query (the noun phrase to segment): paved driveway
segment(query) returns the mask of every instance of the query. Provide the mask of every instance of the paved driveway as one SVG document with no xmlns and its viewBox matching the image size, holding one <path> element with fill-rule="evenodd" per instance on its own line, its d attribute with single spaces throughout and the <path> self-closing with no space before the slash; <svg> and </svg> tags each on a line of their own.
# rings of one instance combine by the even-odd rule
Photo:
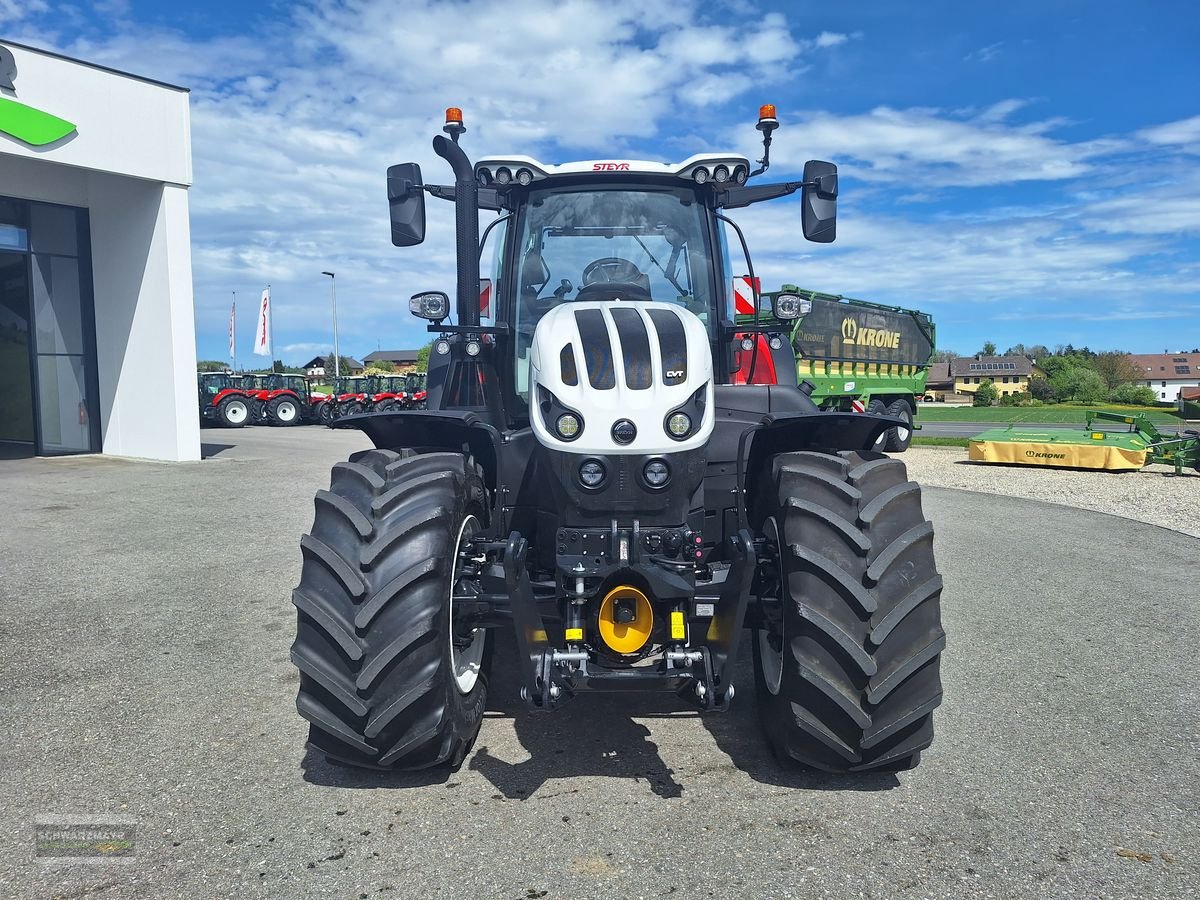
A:
<svg viewBox="0 0 1200 900">
<path fill-rule="evenodd" d="M 770 760 L 758 735 L 749 669 L 743 665 L 733 711 L 704 719 L 664 698 L 583 697 L 553 715 L 530 716 L 516 701 L 516 672 L 500 664 L 477 748 L 459 773 L 373 777 L 331 767 L 303 752 L 304 724 L 293 710 L 296 676 L 286 657 L 295 619 L 287 596 L 299 573 L 298 537 L 311 521 L 311 493 L 326 483 L 329 464 L 364 445 L 359 435 L 301 428 L 203 432 L 211 458 L 200 464 L 166 465 L 99 458 L 0 462 L 4 523 L 0 531 L 0 896 L 626 897 L 1195 897 L 1200 888 L 1200 719 L 1195 651 L 1200 641 L 1199 540 L 1153 527 L 1063 507 L 941 489 L 926 492 L 946 587 L 945 704 L 938 714 L 936 742 L 916 772 L 847 780 L 782 771 Z M 139 823 L 135 860 L 123 866 L 44 868 L 32 861 L 33 819 L 46 813 L 124 815 Z"/>
</svg>

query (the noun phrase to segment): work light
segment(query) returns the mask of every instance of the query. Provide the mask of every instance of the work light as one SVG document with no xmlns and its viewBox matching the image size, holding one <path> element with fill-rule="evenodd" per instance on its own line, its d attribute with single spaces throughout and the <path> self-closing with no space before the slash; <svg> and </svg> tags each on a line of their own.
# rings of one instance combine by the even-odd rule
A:
<svg viewBox="0 0 1200 900">
<path fill-rule="evenodd" d="M 573 440 L 578 436 L 581 431 L 581 423 L 578 417 L 571 413 L 564 413 L 558 417 L 555 428 L 558 434 L 562 439 L 568 441 Z"/>
<path fill-rule="evenodd" d="M 690 417 L 685 413 L 681 412 L 677 412 L 670 415 L 667 420 L 667 431 L 673 438 L 680 439 L 686 437 L 691 430 L 692 424 Z"/>
<path fill-rule="evenodd" d="M 602 484 L 606 476 L 606 470 L 601 462 L 594 460 L 588 460 L 581 464 L 579 471 L 580 482 L 586 487 L 595 488 Z"/>
</svg>

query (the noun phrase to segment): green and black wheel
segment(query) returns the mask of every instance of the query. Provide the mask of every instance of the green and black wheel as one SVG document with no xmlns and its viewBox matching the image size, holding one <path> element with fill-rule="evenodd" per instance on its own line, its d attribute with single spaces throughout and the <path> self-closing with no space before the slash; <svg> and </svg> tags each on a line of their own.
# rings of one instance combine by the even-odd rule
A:
<svg viewBox="0 0 1200 900">
<path fill-rule="evenodd" d="M 369 450 L 333 467 L 330 490 L 317 492 L 313 531 L 301 539 L 302 575 L 292 599 L 298 611 L 298 631 L 290 656 L 302 675 L 296 708 L 310 722 L 309 744 L 333 760 L 355 766 L 380 769 L 408 769 L 461 764 L 480 727 L 486 698 L 488 634 L 455 614 L 456 583 L 463 581 L 463 550 L 487 519 L 486 491 L 474 464 L 460 453 L 436 453 L 403 456 L 390 450 Z"/>
<path fill-rule="evenodd" d="M 753 508 L 761 533 L 772 550 L 774 564 L 760 580 L 762 620 L 753 640 L 758 698 L 764 729 L 777 757 L 828 772 L 907 769 L 915 765 L 933 737 L 932 711 L 941 703 L 940 657 L 946 641 L 940 618 L 941 578 L 934 565 L 932 525 L 923 516 L 919 486 L 909 480 L 902 462 L 878 454 L 796 452 L 779 455 L 773 462 L 773 483 L 758 494 Z"/>
</svg>

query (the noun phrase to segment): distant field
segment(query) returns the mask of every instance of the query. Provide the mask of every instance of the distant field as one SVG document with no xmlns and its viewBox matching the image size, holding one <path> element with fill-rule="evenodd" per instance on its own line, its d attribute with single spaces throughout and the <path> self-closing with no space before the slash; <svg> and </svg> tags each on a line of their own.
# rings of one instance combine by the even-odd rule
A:
<svg viewBox="0 0 1200 900">
<path fill-rule="evenodd" d="M 1030 423 L 1050 423 L 1083 424 L 1087 410 L 1092 409 L 1109 411 L 1124 414 L 1144 413 L 1155 423 L 1176 424 L 1180 421 L 1174 410 L 1153 408 L 1116 406 L 1099 404 L 1090 406 L 1054 405 L 1039 407 L 988 407 L 950 406 L 926 403 L 919 406 L 918 420 L 926 422 L 1001 423 L 1013 422 Z"/>
</svg>

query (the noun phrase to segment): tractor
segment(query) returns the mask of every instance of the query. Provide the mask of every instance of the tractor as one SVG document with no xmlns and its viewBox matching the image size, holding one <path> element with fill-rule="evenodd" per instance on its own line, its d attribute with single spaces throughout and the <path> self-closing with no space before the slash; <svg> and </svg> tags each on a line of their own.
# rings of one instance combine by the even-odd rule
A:
<svg viewBox="0 0 1200 900">
<path fill-rule="evenodd" d="M 407 392 L 407 382 L 405 376 L 371 376 L 374 380 L 369 386 L 368 400 L 372 411 L 381 412 L 387 412 L 407 408 L 409 404 L 409 396 Z"/>
<path fill-rule="evenodd" d="M 413 372 L 406 375 L 406 391 L 409 408 L 420 409 L 427 409 L 426 372 Z"/>
<path fill-rule="evenodd" d="M 311 383 L 304 376 L 293 374 L 270 374 L 261 379 L 262 385 L 266 390 L 265 408 L 268 421 L 273 425 L 288 426 L 309 422 L 323 422 L 328 420 L 327 409 L 330 399 L 329 395 L 312 391 Z"/>
<path fill-rule="evenodd" d="M 338 764 L 385 770 L 461 765 L 481 728 L 493 646 L 514 647 L 522 699 L 534 710 L 549 711 L 590 692 L 668 691 L 700 711 L 723 711 L 735 698 L 733 672 L 748 642 L 765 739 L 779 761 L 833 773 L 899 771 L 914 767 L 933 737 L 932 716 L 942 697 L 939 669 L 944 640 L 931 524 L 902 462 L 870 450 L 897 419 L 818 409 L 806 383 L 750 384 L 737 377 L 742 335 L 782 336 L 800 312 L 799 297 L 780 293 L 771 298 L 771 326 L 735 322 L 729 235 L 753 272 L 748 246 L 729 211 L 799 193 L 802 234 L 824 244 L 835 239 L 838 178 L 834 164 L 810 160 L 800 181 L 748 184 L 767 170 L 776 110 L 765 105 L 758 120 L 765 150 L 755 169 L 737 154 L 703 153 L 677 163 L 599 160 L 553 165 L 515 154 L 470 161 L 458 140 L 465 130 L 459 109 L 451 109 L 433 148 L 454 173 L 453 185 L 425 185 L 418 164 L 393 165 L 387 176 L 393 244 L 408 248 L 425 237 L 425 195 L 454 202 L 457 254 L 455 304 L 439 290 L 415 294 L 408 306 L 434 337 L 428 372 L 428 408 L 348 416 L 333 425 L 362 430 L 375 446 L 333 466 L 330 487 L 316 493 L 313 529 L 302 538 L 293 662 L 299 671 L 298 712 L 309 722 L 308 746 Z M 483 235 L 496 239 L 489 315 L 481 318 L 479 210 L 499 212 Z"/>
<path fill-rule="evenodd" d="M 356 415 L 368 411 L 369 407 L 367 396 L 371 376 L 343 376 L 335 380 L 333 392 L 333 404 L 330 419 L 336 419 L 343 416 Z"/>
<path fill-rule="evenodd" d="M 253 402 L 239 387 L 235 386 L 230 375 L 224 372 L 203 372 L 197 374 L 199 408 L 201 423 L 214 423 L 225 427 L 236 428 L 242 427 L 251 419 Z"/>
<path fill-rule="evenodd" d="M 269 421 L 268 416 L 268 404 L 270 397 L 270 392 L 266 386 L 266 376 L 250 374 L 243 374 L 238 377 L 238 387 L 246 396 L 249 403 L 249 424 L 265 424 Z"/>
</svg>

